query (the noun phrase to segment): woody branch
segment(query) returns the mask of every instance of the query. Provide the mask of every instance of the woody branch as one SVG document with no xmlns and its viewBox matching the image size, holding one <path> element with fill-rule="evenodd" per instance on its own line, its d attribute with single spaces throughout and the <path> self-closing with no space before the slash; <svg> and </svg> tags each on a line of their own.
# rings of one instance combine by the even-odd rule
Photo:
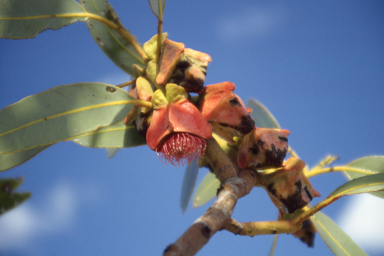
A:
<svg viewBox="0 0 384 256">
<path fill-rule="evenodd" d="M 207 141 L 207 148 L 205 157 L 209 160 L 210 164 L 221 184 L 216 200 L 213 205 L 209 208 L 205 214 L 196 220 L 184 234 L 174 243 L 168 246 L 164 251 L 164 255 L 169 256 L 184 256 L 195 255 L 209 240 L 217 231 L 224 229 L 228 222 L 231 220 L 231 216 L 238 199 L 248 194 L 255 185 L 256 179 L 252 171 L 248 170 L 243 170 L 238 174 L 232 163 L 215 140 L 212 138 Z"/>
</svg>

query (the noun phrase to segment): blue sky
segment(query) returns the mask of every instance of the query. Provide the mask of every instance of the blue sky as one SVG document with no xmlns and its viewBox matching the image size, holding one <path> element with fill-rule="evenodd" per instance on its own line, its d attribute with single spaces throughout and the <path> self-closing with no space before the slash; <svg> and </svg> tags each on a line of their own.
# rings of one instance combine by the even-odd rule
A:
<svg viewBox="0 0 384 256">
<path fill-rule="evenodd" d="M 269 108 L 284 129 L 290 130 L 289 143 L 306 163 L 313 166 L 328 154 L 341 156 L 335 165 L 343 165 L 363 156 L 384 154 L 382 133 L 384 109 L 384 3 L 380 1 L 240 1 L 196 1 L 168 1 L 165 11 L 164 28 L 170 39 L 184 43 L 187 47 L 208 53 L 213 59 L 208 68 L 206 84 L 232 80 L 237 86 L 235 92 L 245 101 L 250 98 L 258 99 Z M 155 153 L 145 146 L 121 150 L 110 160 L 106 158 L 105 150 L 85 148 L 71 142 L 62 142 L 51 147 L 21 166 L 0 174 L 0 178 L 23 176 L 25 181 L 19 190 L 32 192 L 32 198 L 16 209 L 0 217 L 0 250 L 3 256 L 14 255 L 158 255 L 170 244 L 174 242 L 213 202 L 193 210 L 190 206 L 183 216 L 179 204 L 184 169 L 162 164 Z M 84 23 L 76 23 L 56 31 L 48 30 L 29 40 L 0 40 L 0 82 L 2 89 L 0 96 L 0 108 L 57 85 L 81 82 L 101 82 L 117 84 L 131 79 L 110 61 L 94 42 Z M 342 199 L 323 210 L 357 241 L 369 255 L 384 255 L 384 248 L 382 242 L 384 223 L 382 217 L 384 202 L 368 195 L 360 195 Z M 197 255 L 237 255 L 241 254 L 268 255 L 273 236 L 241 237 L 221 230 Z M 146 1 L 116 1 L 110 0 L 124 25 L 143 43 L 156 33 L 157 22 Z M 278 213 L 264 190 L 256 188 L 247 197 L 240 199 L 232 216 L 237 220 L 245 222 L 275 220 Z M 332 255 L 318 234 L 315 240 L 315 248 L 308 248 L 291 235 L 280 235 L 275 255 Z M 312 178 L 312 185 L 323 195 L 313 203 L 323 199 L 347 179 L 341 174 L 333 173 Z M 198 183 L 206 173 L 207 169 L 201 169 Z"/>
</svg>

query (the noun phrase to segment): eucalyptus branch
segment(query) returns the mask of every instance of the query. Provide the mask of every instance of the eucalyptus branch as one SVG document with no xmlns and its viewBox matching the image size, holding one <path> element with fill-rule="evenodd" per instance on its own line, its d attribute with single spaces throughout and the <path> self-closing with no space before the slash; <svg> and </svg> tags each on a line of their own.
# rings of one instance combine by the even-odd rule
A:
<svg viewBox="0 0 384 256">
<path fill-rule="evenodd" d="M 228 221 L 230 221 L 231 216 L 238 199 L 248 194 L 255 185 L 256 184 L 256 180 L 255 176 L 251 170 L 242 170 L 238 176 L 234 167 L 226 155 L 213 138 L 207 141 L 206 156 L 210 162 L 212 167 L 220 180 L 223 180 L 216 200 L 212 206 L 208 209 L 206 213 L 195 221 L 192 225 L 175 243 L 168 246 L 164 252 L 164 255 L 181 255 L 185 256 L 194 255 L 203 247 L 216 232 L 226 227 Z"/>
<path fill-rule="evenodd" d="M 233 219 L 227 223 L 225 229 L 237 235 L 250 236 L 252 237 L 257 235 L 274 234 L 280 234 L 284 233 L 288 234 L 293 233 L 301 229 L 302 225 L 301 224 L 295 224 L 288 220 L 277 221 L 257 222 L 240 223 Z"/>
</svg>

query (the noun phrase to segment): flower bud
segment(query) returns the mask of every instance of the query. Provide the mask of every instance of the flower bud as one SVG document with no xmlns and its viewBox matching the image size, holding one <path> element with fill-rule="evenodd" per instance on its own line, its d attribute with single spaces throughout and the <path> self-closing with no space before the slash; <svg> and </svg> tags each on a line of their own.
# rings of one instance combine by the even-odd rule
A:
<svg viewBox="0 0 384 256">
<path fill-rule="evenodd" d="M 202 114 L 213 127 L 216 132 L 225 139 L 230 142 L 234 142 L 233 137 L 236 136 L 241 137 L 251 132 L 255 126 L 255 122 L 250 115 L 243 102 L 234 92 L 235 87 L 234 83 L 228 82 L 221 82 L 223 83 L 214 84 L 206 86 L 203 91 L 199 96 L 198 107 Z"/>
</svg>

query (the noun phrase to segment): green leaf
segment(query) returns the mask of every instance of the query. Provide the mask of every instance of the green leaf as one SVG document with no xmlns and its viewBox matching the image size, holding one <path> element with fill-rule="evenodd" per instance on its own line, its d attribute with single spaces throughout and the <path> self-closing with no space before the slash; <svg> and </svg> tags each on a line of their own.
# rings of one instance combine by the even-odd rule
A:
<svg viewBox="0 0 384 256">
<path fill-rule="evenodd" d="M 20 179 L 0 179 L 0 215 L 7 211 L 8 211 L 17 206 L 23 202 L 30 197 L 30 193 L 28 192 L 20 193 L 16 193 L 12 190 L 15 190 L 22 182 L 22 178 L 18 178 Z"/>
<path fill-rule="evenodd" d="M 136 64 L 144 68 L 144 63 L 143 61 L 136 52 L 131 44 L 124 39 L 115 31 L 103 23 L 93 19 L 89 19 L 86 23 L 89 30 L 93 38 L 102 51 L 121 69 L 125 72 L 134 77 L 135 74 L 131 64 Z M 115 12 L 107 0 L 94 0 L 92 1 L 82 1 L 83 7 L 89 12 L 102 17 L 116 24 L 121 28 L 124 28 Z"/>
<path fill-rule="evenodd" d="M 328 198 L 333 198 L 337 199 L 343 196 L 356 194 L 363 193 L 382 191 L 384 190 L 384 173 L 378 173 L 380 174 L 376 174 L 365 176 L 363 176 L 347 182 L 345 183 L 339 187 L 328 196 Z"/>
<path fill-rule="evenodd" d="M 255 121 L 256 127 L 263 128 L 270 128 L 281 129 L 279 124 L 275 118 L 272 114 L 266 107 L 256 100 L 255 99 L 251 99 L 247 102 L 248 107 L 252 109 L 253 110 L 251 114 L 252 117 Z"/>
<path fill-rule="evenodd" d="M 27 161 L 39 153 L 43 150 L 50 146 L 51 145 L 46 145 L 48 146 L 43 146 L 35 148 L 29 150 L 21 151 L 15 153 L 0 155 L 0 171 L 6 171 Z"/>
<path fill-rule="evenodd" d="M 320 235 L 324 241 L 334 254 L 338 256 L 363 255 L 367 255 L 336 223 L 335 223 L 328 217 L 324 213 L 319 212 L 311 217 L 312 222 L 314 223 Z"/>
<path fill-rule="evenodd" d="M 160 20 L 162 20 L 163 15 L 165 7 L 166 1 L 167 0 L 149 0 L 149 3 L 152 11 L 156 17 Z"/>
<path fill-rule="evenodd" d="M 71 139 L 76 143 L 86 147 L 101 148 L 126 148 L 144 145 L 146 145 L 146 140 L 140 135 L 138 133 L 134 125 L 125 125 L 123 120 L 114 125 L 109 126 L 100 128 L 94 131 L 88 132 L 77 136 Z"/>
<path fill-rule="evenodd" d="M 15 39 L 36 37 L 35 36 L 39 33 L 47 29 L 58 29 L 66 25 L 79 21 L 85 21 L 86 19 L 85 13 L 79 3 L 73 0 L 27 0 L 0 0 L 0 38 L 8 38 Z"/>
<path fill-rule="evenodd" d="M 198 173 L 199 166 L 199 162 L 193 161 L 192 162 L 192 163 L 187 165 L 185 172 L 183 180 L 181 195 L 180 204 L 183 214 L 184 214 L 187 208 L 192 194 L 194 189 Z"/>
<path fill-rule="evenodd" d="M 356 160 L 346 165 L 346 169 L 344 172 L 348 179 L 352 180 L 353 179 L 367 175 L 369 175 L 379 173 L 384 173 L 384 156 L 367 156 L 369 157 L 364 157 Z M 377 193 L 373 193 L 371 194 L 379 197 L 384 198 L 384 192 L 379 192 Z"/>
<path fill-rule="evenodd" d="M 25 98 L 20 101 L 0 110 L 0 155 L 14 153 L 39 147 L 65 140 L 69 140 L 81 134 L 92 131 L 104 126 L 109 126 L 119 122 L 125 117 L 132 107 L 133 98 L 125 91 L 117 87 L 101 83 L 79 83 L 73 84 L 58 86 L 46 91 Z"/>
<path fill-rule="evenodd" d="M 217 195 L 217 190 L 218 190 L 220 186 L 220 182 L 216 177 L 214 173 L 209 172 L 204 178 L 200 184 L 199 185 L 194 195 L 193 200 L 193 206 L 194 208 L 199 207 L 203 205 L 209 201 Z"/>
<path fill-rule="evenodd" d="M 109 159 L 110 159 L 118 152 L 119 148 L 106 148 L 106 154 L 108 158 Z"/>
</svg>

